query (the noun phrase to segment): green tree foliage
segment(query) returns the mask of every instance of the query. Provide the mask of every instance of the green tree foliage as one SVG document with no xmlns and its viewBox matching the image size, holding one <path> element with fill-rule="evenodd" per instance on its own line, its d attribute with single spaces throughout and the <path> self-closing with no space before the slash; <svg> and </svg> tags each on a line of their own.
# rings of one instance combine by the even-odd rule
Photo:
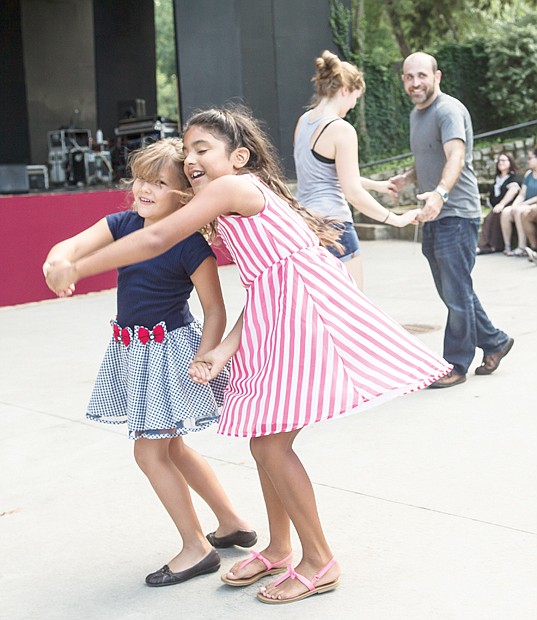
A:
<svg viewBox="0 0 537 620">
<path fill-rule="evenodd" d="M 488 30 L 498 20 L 506 19 L 511 15 L 519 15 L 536 4 L 534 0 L 382 0 L 380 4 L 391 25 L 393 35 L 398 45 L 402 59 L 413 51 L 435 47 L 441 41 L 448 43 L 462 43 Z"/>
<path fill-rule="evenodd" d="M 502 127 L 499 123 L 497 112 L 488 95 L 487 75 L 489 66 L 489 58 L 483 38 L 464 44 L 460 44 L 453 42 L 447 42 L 431 52 L 436 58 L 442 73 L 441 87 L 442 91 L 455 97 L 465 104 L 471 115 L 475 132 L 477 133 Z"/>
<path fill-rule="evenodd" d="M 537 90 L 537 42 L 534 28 L 537 21 L 537 0 L 346 0 L 331 0 L 331 25 L 340 56 L 362 68 L 367 86 L 363 107 L 349 113 L 348 120 L 356 127 L 360 143 L 360 161 L 365 162 L 385 158 L 408 150 L 408 116 L 411 106 L 402 86 L 400 77 L 402 60 L 407 54 L 419 49 L 434 54 L 442 71 L 442 90 L 461 100 L 470 110 L 476 132 L 488 131 L 537 118 L 536 94 Z M 358 37 L 352 30 L 358 27 L 366 30 Z M 360 11 L 359 20 L 355 11 Z"/>
<path fill-rule="evenodd" d="M 486 76 L 486 89 L 489 100 L 497 111 L 497 116 L 502 124 L 516 123 L 537 118 L 536 96 L 537 92 L 537 44 L 536 31 L 537 15 L 534 13 L 514 22 L 504 24 L 488 36 L 484 43 L 488 58 L 488 70 Z"/>
<path fill-rule="evenodd" d="M 350 111 L 347 118 L 357 129 L 360 147 L 359 157 L 362 162 L 398 154 L 403 150 L 408 149 L 408 115 L 410 107 L 401 84 L 399 71 L 394 71 L 391 65 L 386 66 L 378 62 L 365 52 L 361 54 L 356 49 L 356 38 L 352 36 L 353 14 L 352 8 L 356 8 L 355 4 L 351 7 L 346 6 L 339 0 L 331 0 L 331 15 L 330 22 L 335 42 L 339 48 L 341 57 L 363 69 L 367 89 L 362 101 L 362 105 Z M 369 8 L 364 4 L 364 13 Z"/>
<path fill-rule="evenodd" d="M 157 73 L 156 77 L 157 89 L 158 114 L 173 119 L 178 119 L 178 95 L 175 39 L 173 0 L 154 0 L 156 43 Z"/>
<path fill-rule="evenodd" d="M 445 43 L 433 52 L 443 73 L 442 90 L 462 100 L 470 111 L 477 132 L 492 130 L 537 118 L 536 94 L 537 90 L 537 41 L 535 37 L 535 25 L 537 16 L 534 12 L 512 21 L 497 20 L 485 36 L 479 35 L 462 45 L 454 43 Z"/>
</svg>

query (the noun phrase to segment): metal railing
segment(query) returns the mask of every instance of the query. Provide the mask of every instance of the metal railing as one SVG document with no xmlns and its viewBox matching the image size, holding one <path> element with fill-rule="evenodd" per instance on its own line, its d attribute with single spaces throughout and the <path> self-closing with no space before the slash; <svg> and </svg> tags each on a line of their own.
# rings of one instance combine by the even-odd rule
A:
<svg viewBox="0 0 537 620">
<path fill-rule="evenodd" d="M 532 126 L 537 125 L 537 120 L 533 120 L 522 123 L 497 130 L 490 131 L 475 135 L 474 138 L 474 142 L 480 139 L 486 138 L 521 129 Z M 402 154 L 379 160 L 362 164 L 360 166 L 361 170 L 385 163 L 388 163 L 413 157 L 411 152 L 406 153 Z"/>
</svg>

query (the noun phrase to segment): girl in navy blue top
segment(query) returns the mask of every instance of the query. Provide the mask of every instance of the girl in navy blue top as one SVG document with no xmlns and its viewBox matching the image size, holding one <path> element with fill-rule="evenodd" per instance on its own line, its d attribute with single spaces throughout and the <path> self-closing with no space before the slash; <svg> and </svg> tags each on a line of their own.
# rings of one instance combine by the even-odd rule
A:
<svg viewBox="0 0 537 620">
<path fill-rule="evenodd" d="M 162 568 L 146 577 L 146 583 L 151 586 L 171 585 L 219 569 L 220 557 L 213 547 L 241 546 L 249 547 L 255 544 L 257 537 L 248 524 L 238 516 L 209 465 L 203 457 L 185 444 L 182 436 L 208 427 L 217 421 L 228 379 L 227 367 L 208 385 L 195 384 L 187 375 L 190 362 L 215 347 L 220 341 L 225 330 L 226 317 L 215 257 L 205 238 L 199 233 L 195 233 L 160 256 L 118 269 L 117 316 L 112 323 L 113 333 L 96 381 L 87 411 L 88 419 L 109 423 L 127 423 L 129 435 L 134 441 L 134 457 L 177 527 L 183 543 L 182 550 Z M 54 246 L 47 257 L 44 267 L 45 274 L 51 262 L 64 258 L 74 260 L 95 251 L 136 230 L 152 225 L 184 205 L 190 196 L 186 192 L 188 184 L 183 171 L 182 141 L 172 138 L 154 143 L 131 154 L 129 163 L 133 178 L 130 182 L 133 200 L 132 210 L 109 215 L 81 233 Z M 208 504 L 218 518 L 218 529 L 205 537 L 192 504 L 189 487 L 193 488 Z M 194 287 L 197 291 L 204 314 L 204 325 L 190 313 L 188 300 Z M 63 293 L 68 295 L 75 291 L 73 287 Z"/>
</svg>

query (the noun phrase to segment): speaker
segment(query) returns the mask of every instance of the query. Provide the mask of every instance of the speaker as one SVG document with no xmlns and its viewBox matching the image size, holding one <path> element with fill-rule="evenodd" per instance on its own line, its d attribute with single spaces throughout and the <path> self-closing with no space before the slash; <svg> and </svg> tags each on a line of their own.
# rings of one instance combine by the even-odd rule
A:
<svg viewBox="0 0 537 620">
<path fill-rule="evenodd" d="M 38 191 L 43 190 L 49 190 L 49 180 L 48 167 L 45 165 L 26 165 L 27 174 L 29 181 L 29 189 Z"/>
<path fill-rule="evenodd" d="M 25 164 L 9 164 L 5 165 L 0 165 L 0 194 L 6 194 L 29 193 L 29 181 Z"/>
<path fill-rule="evenodd" d="M 145 99 L 134 99 L 130 100 L 125 100 L 117 102 L 118 120 L 127 119 L 138 118 L 146 116 L 146 103 Z"/>
</svg>

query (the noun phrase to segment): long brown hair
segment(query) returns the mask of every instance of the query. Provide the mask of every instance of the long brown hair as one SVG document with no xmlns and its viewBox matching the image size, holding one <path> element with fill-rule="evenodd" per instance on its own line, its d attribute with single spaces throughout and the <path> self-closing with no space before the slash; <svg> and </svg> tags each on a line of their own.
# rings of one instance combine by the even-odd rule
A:
<svg viewBox="0 0 537 620">
<path fill-rule="evenodd" d="M 287 186 L 275 147 L 261 126 L 259 121 L 254 118 L 250 110 L 242 105 L 236 104 L 223 108 L 213 108 L 195 113 L 187 122 L 183 131 L 184 135 L 193 126 L 201 126 L 213 135 L 226 143 L 226 151 L 231 154 L 235 149 L 243 147 L 247 148 L 250 154 L 248 161 L 241 173 L 252 173 L 259 177 L 272 191 L 284 200 L 303 217 L 310 228 L 319 238 L 322 245 L 339 246 L 338 242 L 341 232 L 333 227 L 333 221 L 313 213 L 300 205 Z"/>
<path fill-rule="evenodd" d="M 512 174 L 516 174 L 518 171 L 518 167 L 515 160 L 513 155 L 511 153 L 507 152 L 501 152 L 498 157 L 498 161 L 500 157 L 504 156 L 505 157 L 509 160 L 510 164 L 509 173 Z M 496 165 L 496 175 L 500 174 L 499 168 L 498 170 L 498 165 Z"/>
</svg>

